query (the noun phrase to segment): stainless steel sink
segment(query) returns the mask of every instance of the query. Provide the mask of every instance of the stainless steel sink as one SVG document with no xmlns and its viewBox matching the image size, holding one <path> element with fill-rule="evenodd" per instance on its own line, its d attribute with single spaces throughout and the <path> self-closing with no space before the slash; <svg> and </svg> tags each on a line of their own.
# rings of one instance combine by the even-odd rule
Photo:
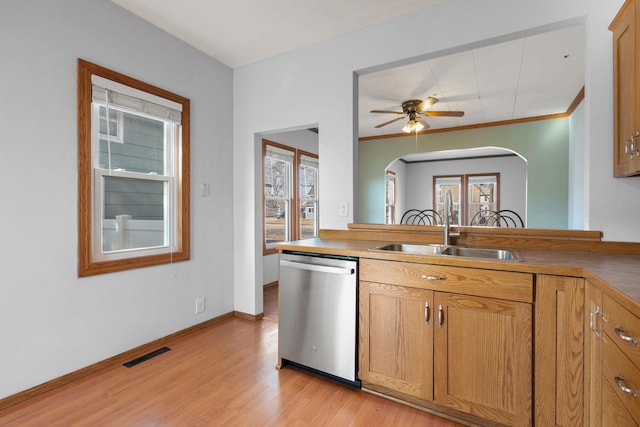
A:
<svg viewBox="0 0 640 427">
<path fill-rule="evenodd" d="M 446 246 L 434 244 L 430 245 L 406 244 L 394 243 L 370 249 L 376 251 L 384 251 L 397 252 L 417 254 L 428 255 L 435 255 L 440 254 L 448 247 Z"/>
<path fill-rule="evenodd" d="M 473 248 L 465 247 L 449 246 L 441 253 L 445 255 L 475 258 L 491 259 L 498 260 L 509 260 L 520 261 L 520 257 L 518 253 L 512 250 L 485 248 Z"/>
<path fill-rule="evenodd" d="M 462 257 L 499 260 L 520 261 L 521 259 L 519 255 L 516 251 L 511 250 L 487 248 L 477 248 L 441 245 L 437 244 L 422 245 L 418 244 L 409 244 L 393 243 L 369 249 L 373 251 L 393 252 L 426 255 L 438 255 Z"/>
</svg>

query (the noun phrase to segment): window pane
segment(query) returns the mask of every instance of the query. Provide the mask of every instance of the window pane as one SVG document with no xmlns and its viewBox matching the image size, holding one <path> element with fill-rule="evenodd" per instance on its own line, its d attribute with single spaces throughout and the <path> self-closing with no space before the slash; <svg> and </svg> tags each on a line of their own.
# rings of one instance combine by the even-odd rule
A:
<svg viewBox="0 0 640 427">
<path fill-rule="evenodd" d="M 473 218 L 476 213 L 480 211 L 490 210 L 494 211 L 497 210 L 497 175 L 490 175 L 488 176 L 469 176 L 468 181 L 469 219 Z"/>
<path fill-rule="evenodd" d="M 265 238 L 266 244 L 273 244 L 289 240 L 289 222 L 288 218 L 290 217 L 288 207 L 290 203 L 286 200 L 275 200 L 271 199 L 266 201 L 265 206 Z"/>
<path fill-rule="evenodd" d="M 316 237 L 317 233 L 317 201 L 302 200 L 300 203 L 300 239 L 304 239 L 309 238 Z"/>
<path fill-rule="evenodd" d="M 318 168 L 302 165 L 300 167 L 300 182 L 299 195 L 300 199 L 316 199 L 317 195 L 316 192 L 317 176 Z"/>
<path fill-rule="evenodd" d="M 106 138 L 102 131 L 107 126 L 104 122 L 104 116 L 101 116 L 99 150 L 99 167 L 114 170 L 119 169 L 134 172 L 146 173 L 165 174 L 164 162 L 165 158 L 165 126 L 164 122 L 125 112 L 118 112 L 122 123 L 123 134 L 120 143 L 114 143 L 108 144 Z M 114 125 L 111 119 L 111 112 L 116 110 L 110 110 L 110 127 Z M 118 121 L 115 126 L 120 126 Z"/>
<path fill-rule="evenodd" d="M 290 194 L 289 177 L 290 177 L 291 163 L 283 160 L 271 157 L 264 157 L 264 183 L 265 187 L 264 191 L 265 197 L 282 198 L 289 198 Z"/>
<path fill-rule="evenodd" d="M 166 246 L 168 239 L 166 235 L 166 212 L 165 205 L 167 186 L 167 182 L 128 178 L 104 176 L 104 204 L 103 209 L 104 215 L 102 229 L 103 233 L 102 248 L 104 252 L 110 252 L 129 249 L 137 249 L 162 246 Z"/>
<path fill-rule="evenodd" d="M 436 209 L 443 219 L 444 217 L 444 209 L 445 195 L 447 190 L 451 190 L 452 194 L 452 209 L 449 224 L 460 225 L 461 223 L 460 209 L 461 207 L 461 191 L 462 177 L 437 177 L 434 191 L 436 202 Z"/>
<path fill-rule="evenodd" d="M 119 124 L 122 119 L 122 115 L 117 110 L 113 109 L 109 109 L 109 137 L 111 141 L 122 142 L 122 136 L 120 133 L 120 129 Z M 100 117 L 99 132 L 101 138 L 107 138 L 107 134 L 106 107 L 100 105 Z"/>
<path fill-rule="evenodd" d="M 395 187 L 396 183 L 395 174 L 391 173 L 387 171 L 385 179 L 386 186 L 385 187 L 385 223 L 390 224 L 395 223 L 395 195 L 396 191 Z"/>
</svg>

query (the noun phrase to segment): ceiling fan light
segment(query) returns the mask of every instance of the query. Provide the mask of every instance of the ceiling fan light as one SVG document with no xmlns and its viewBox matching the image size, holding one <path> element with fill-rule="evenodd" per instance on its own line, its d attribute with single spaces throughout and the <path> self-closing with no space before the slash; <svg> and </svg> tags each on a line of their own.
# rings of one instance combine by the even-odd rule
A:
<svg viewBox="0 0 640 427">
<path fill-rule="evenodd" d="M 424 128 L 424 125 L 417 120 L 409 120 L 402 129 L 405 133 L 417 132 Z"/>
<path fill-rule="evenodd" d="M 411 120 L 409 120 L 404 126 L 402 129 L 402 131 L 407 133 L 411 133 L 413 129 L 413 121 Z"/>
</svg>

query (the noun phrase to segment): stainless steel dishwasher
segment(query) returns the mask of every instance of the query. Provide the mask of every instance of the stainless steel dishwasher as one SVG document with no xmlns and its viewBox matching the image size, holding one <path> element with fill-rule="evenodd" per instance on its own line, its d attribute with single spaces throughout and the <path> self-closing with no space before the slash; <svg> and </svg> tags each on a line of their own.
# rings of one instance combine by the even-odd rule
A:
<svg viewBox="0 0 640 427">
<path fill-rule="evenodd" d="M 355 386 L 360 386 L 357 376 L 357 258 L 290 253 L 281 253 L 280 257 L 279 274 L 279 355 L 285 365 L 289 362 Z"/>
</svg>

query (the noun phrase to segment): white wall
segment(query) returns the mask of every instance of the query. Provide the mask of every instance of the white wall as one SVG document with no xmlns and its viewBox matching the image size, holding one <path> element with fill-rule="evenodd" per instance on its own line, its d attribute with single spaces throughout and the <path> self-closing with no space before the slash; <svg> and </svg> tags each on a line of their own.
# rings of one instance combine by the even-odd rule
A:
<svg viewBox="0 0 640 427">
<path fill-rule="evenodd" d="M 265 139 L 314 154 L 318 154 L 318 134 L 308 130 L 292 130 L 292 131 L 272 133 L 262 135 Z M 278 280 L 278 254 L 270 254 L 263 257 L 262 284 L 264 285 L 272 283 Z M 260 225 L 260 236 L 263 233 L 262 222 Z M 258 149 L 257 153 L 261 158 L 261 151 Z M 261 191 L 261 187 L 257 190 Z M 259 172 L 262 173 L 262 168 Z"/>
<path fill-rule="evenodd" d="M 251 267 L 261 251 L 259 238 L 248 224 L 258 225 L 259 221 L 255 171 L 246 160 L 254 157 L 256 133 L 317 122 L 322 130 L 319 141 L 320 165 L 321 228 L 344 228 L 353 219 L 353 208 L 347 217 L 338 216 L 339 201 L 354 201 L 354 155 L 356 92 L 353 82 L 353 71 L 375 68 L 381 64 L 402 63 L 414 58 L 441 55 L 463 49 L 484 40 L 497 41 L 515 33 L 522 35 L 535 28 L 558 25 L 565 20 L 583 21 L 586 25 L 586 63 L 585 140 L 588 162 L 584 175 L 589 219 L 585 221 L 591 228 L 603 230 L 606 240 L 640 240 L 640 229 L 635 226 L 634 213 L 640 210 L 639 179 L 617 180 L 612 179 L 612 100 L 611 35 L 607 28 L 623 1 L 577 0 L 539 0 L 534 2 L 526 0 L 451 0 L 423 11 L 235 70 L 234 75 L 234 110 L 237 116 L 259 105 L 261 114 L 253 115 L 251 120 L 235 120 L 234 125 L 234 215 L 236 219 L 235 280 L 236 309 L 248 312 L 259 312 L 255 294 L 260 291 L 261 279 Z M 613 203 L 619 207 L 612 218 L 609 206 Z"/>
<path fill-rule="evenodd" d="M 573 113 L 570 118 L 569 156 L 568 209 L 568 229 L 586 229 L 585 214 L 588 208 L 585 204 L 585 192 L 586 188 L 585 177 L 586 150 L 585 137 L 586 128 L 585 117 L 585 106 L 583 101 L 576 109 Z"/>
<path fill-rule="evenodd" d="M 0 1 L 0 84 L 3 139 L 0 161 L 0 222 L 3 226 L 0 277 L 0 320 L 3 350 L 0 354 L 0 399 L 233 310 L 232 185 L 224 185 L 232 175 L 232 70 L 143 21 L 107 0 Z M 76 70 L 79 57 L 191 98 L 191 261 L 78 279 L 77 274 L 77 183 Z M 195 298 L 206 297 L 206 312 L 195 315 Z M 209 183 L 214 190 L 209 197 L 199 197 L 199 183 Z"/>
<path fill-rule="evenodd" d="M 434 209 L 433 204 L 433 175 L 475 174 L 496 172 L 500 174 L 499 208 L 512 210 L 519 213 L 526 225 L 526 162 L 518 156 L 510 156 L 508 157 L 498 157 L 454 160 L 411 163 L 407 165 L 407 180 L 405 184 L 407 195 L 407 205 L 405 209 Z"/>
</svg>

